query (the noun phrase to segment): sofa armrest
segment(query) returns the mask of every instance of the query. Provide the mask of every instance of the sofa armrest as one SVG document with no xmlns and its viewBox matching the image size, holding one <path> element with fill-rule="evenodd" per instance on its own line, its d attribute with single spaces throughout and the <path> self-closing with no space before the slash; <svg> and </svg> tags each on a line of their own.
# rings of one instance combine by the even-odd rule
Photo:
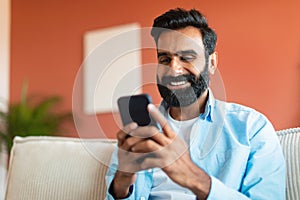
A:
<svg viewBox="0 0 300 200">
<path fill-rule="evenodd" d="M 33 200 L 44 199 L 42 200 L 53 199 L 92 200 L 96 199 L 103 200 L 106 193 L 105 176 L 112 152 L 115 147 L 116 141 L 104 139 L 85 139 L 57 137 L 28 137 L 26 138 L 16 137 L 14 141 L 14 145 L 11 153 L 8 176 L 6 199 L 12 200 L 16 199 Z"/>
<path fill-rule="evenodd" d="M 277 135 L 278 135 L 286 162 L 287 176 L 287 183 L 286 181 L 287 189 L 286 194 L 287 200 L 293 200 L 300 199 L 300 128 L 291 128 L 289 129 L 288 129 L 277 131 Z"/>
</svg>

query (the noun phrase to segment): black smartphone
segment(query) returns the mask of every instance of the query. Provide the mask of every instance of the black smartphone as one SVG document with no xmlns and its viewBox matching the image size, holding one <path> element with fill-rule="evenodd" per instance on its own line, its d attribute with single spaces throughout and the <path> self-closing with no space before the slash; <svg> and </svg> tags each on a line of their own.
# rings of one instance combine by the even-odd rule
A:
<svg viewBox="0 0 300 200">
<path fill-rule="evenodd" d="M 118 101 L 118 106 L 122 122 L 124 126 L 132 122 L 136 122 L 139 126 L 156 126 L 157 128 L 157 124 L 153 118 L 152 118 L 147 109 L 147 105 L 152 102 L 152 101 L 151 97 L 147 94 L 138 94 L 140 95 L 124 96 L 119 98 Z"/>
</svg>

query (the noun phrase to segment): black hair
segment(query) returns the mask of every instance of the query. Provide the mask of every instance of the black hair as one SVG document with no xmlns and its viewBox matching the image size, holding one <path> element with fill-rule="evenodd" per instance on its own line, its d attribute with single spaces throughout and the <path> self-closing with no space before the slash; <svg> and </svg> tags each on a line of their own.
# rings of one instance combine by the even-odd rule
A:
<svg viewBox="0 0 300 200">
<path fill-rule="evenodd" d="M 154 21 L 152 28 L 151 33 L 157 45 L 158 39 L 161 33 L 167 30 L 167 29 L 176 30 L 184 28 L 191 26 L 195 27 L 199 29 L 202 35 L 203 39 L 203 44 L 208 55 L 210 55 L 214 52 L 216 44 L 217 39 L 217 35 L 213 29 L 209 27 L 206 18 L 200 12 L 194 9 L 189 10 L 185 10 L 181 8 L 175 8 L 177 9 L 172 9 L 157 17 Z"/>
</svg>

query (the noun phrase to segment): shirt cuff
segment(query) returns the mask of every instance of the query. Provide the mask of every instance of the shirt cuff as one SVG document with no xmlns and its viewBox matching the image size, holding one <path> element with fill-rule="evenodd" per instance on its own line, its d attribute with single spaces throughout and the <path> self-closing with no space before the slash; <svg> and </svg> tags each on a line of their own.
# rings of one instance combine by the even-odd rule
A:
<svg viewBox="0 0 300 200">
<path fill-rule="evenodd" d="M 211 189 L 209 194 L 207 200 L 224 199 L 233 199 L 246 200 L 250 200 L 250 199 L 241 193 L 226 186 L 226 185 L 216 178 L 211 176 Z"/>
</svg>

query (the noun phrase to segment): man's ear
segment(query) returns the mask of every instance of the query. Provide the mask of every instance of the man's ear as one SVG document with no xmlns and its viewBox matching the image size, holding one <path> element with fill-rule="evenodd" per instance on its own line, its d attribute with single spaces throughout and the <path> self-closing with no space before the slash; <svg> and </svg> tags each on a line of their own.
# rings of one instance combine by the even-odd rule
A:
<svg viewBox="0 0 300 200">
<path fill-rule="evenodd" d="M 209 57 L 209 70 L 210 74 L 214 75 L 212 74 L 214 74 L 216 69 L 217 69 L 218 61 L 218 56 L 216 51 L 212 53 Z"/>
</svg>

